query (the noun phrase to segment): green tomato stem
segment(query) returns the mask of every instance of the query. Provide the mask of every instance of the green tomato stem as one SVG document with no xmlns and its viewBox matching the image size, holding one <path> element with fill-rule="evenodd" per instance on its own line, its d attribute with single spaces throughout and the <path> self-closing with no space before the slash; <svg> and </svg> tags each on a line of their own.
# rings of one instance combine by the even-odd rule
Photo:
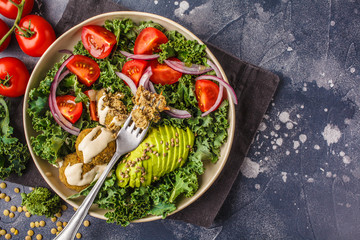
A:
<svg viewBox="0 0 360 240">
<path fill-rule="evenodd" d="M 10 30 L 6 33 L 0 41 L 0 47 L 6 39 L 13 33 L 16 28 L 18 28 L 21 32 L 20 28 L 21 29 L 18 25 L 19 21 L 20 22 L 25 3 L 25 0 L 22 0 L 20 4 L 18 4 L 14 3 L 12 0 L 8 0 L 19 9 L 18 10 L 17 16 L 15 20 L 14 24 Z"/>
</svg>

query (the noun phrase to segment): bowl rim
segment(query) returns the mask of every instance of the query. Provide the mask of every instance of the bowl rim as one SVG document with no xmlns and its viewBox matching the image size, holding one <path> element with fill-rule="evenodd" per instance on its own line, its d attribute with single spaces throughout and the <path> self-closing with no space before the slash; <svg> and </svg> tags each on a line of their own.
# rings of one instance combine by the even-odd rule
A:
<svg viewBox="0 0 360 240">
<path fill-rule="evenodd" d="M 54 191 L 67 203 L 74 207 L 79 207 L 73 202 L 67 199 L 67 196 L 54 186 L 48 178 L 37 159 L 44 160 L 35 154 L 31 146 L 30 138 L 30 134 L 26 126 L 28 125 L 32 127 L 32 123 L 30 118 L 27 113 L 30 88 L 30 82 L 37 82 L 34 78 L 34 72 L 40 71 L 40 68 L 46 59 L 49 52 L 68 35 L 77 31 L 83 26 L 102 18 L 112 19 L 119 18 L 125 18 L 131 16 L 136 16 L 146 18 L 150 18 L 155 22 L 158 20 L 166 22 L 171 25 L 180 30 L 179 32 L 183 34 L 185 33 L 190 36 L 201 44 L 204 44 L 206 48 L 207 57 L 212 60 L 219 69 L 225 81 L 228 82 L 226 75 L 220 64 L 216 58 L 206 45 L 192 32 L 173 20 L 167 18 L 156 14 L 136 11 L 116 11 L 112 12 L 109 12 L 97 15 L 87 19 L 77 24 L 58 37 L 39 59 L 32 72 L 25 92 L 23 106 L 23 125 L 27 144 L 33 160 L 38 170 L 44 179 L 51 188 Z M 190 205 L 202 196 L 213 184 L 217 179 L 225 166 L 228 159 L 233 142 L 235 127 L 235 109 L 233 100 L 229 97 L 229 109 L 228 118 L 229 122 L 228 135 L 226 142 L 222 145 L 225 147 L 221 150 L 221 154 L 218 161 L 219 162 L 220 158 L 224 158 L 217 170 L 215 174 L 202 190 L 199 189 L 186 203 L 181 206 L 177 206 L 177 209 L 169 214 L 169 216 L 178 212 Z M 161 216 L 156 216 L 150 215 L 146 217 L 132 221 L 133 222 L 147 222 L 161 219 Z M 88 214 L 94 217 L 106 220 L 105 216 L 90 209 Z"/>
</svg>

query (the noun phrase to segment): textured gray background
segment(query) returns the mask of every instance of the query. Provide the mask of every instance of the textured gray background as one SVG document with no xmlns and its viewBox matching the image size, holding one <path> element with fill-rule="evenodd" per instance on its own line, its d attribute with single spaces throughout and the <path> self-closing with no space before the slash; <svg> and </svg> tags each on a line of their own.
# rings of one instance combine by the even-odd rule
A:
<svg viewBox="0 0 360 240">
<path fill-rule="evenodd" d="M 184 1 L 138 0 L 115 1 L 132 10 L 155 13 L 172 19 L 186 27 L 202 39 L 210 42 L 244 60 L 277 73 L 282 81 L 276 96 L 260 128 L 238 178 L 213 227 L 208 229 L 172 220 L 165 220 L 141 224 L 131 224 L 127 229 L 89 217 L 92 227 L 79 229 L 87 239 L 295 239 L 360 239 L 359 195 L 360 177 L 359 117 L 360 95 L 359 86 L 360 3 L 356 0 L 326 0 L 309 1 L 274 0 L 256 1 L 214 0 Z M 45 0 L 40 8 L 53 27 L 61 17 L 66 1 Z M 9 229 L 13 224 L 24 230 L 19 235 L 23 239 L 29 222 L 43 218 L 35 217 L 28 219 L 21 214 L 11 221 L 1 215 L 0 227 Z M 17 50 L 13 38 L 12 49 L 1 53 L 0 57 L 15 55 L 22 58 L 30 69 L 35 63 L 37 58 L 27 57 Z M 0 199 L 1 209 L 8 208 L 19 200 L 19 195 L 14 195 L 10 187 L 4 191 L 15 196 L 9 204 Z M 55 225 L 49 221 L 47 227 L 34 230 L 50 237 L 49 229 Z M 72 210 L 65 213 L 61 220 L 66 222 L 72 214 Z"/>
</svg>

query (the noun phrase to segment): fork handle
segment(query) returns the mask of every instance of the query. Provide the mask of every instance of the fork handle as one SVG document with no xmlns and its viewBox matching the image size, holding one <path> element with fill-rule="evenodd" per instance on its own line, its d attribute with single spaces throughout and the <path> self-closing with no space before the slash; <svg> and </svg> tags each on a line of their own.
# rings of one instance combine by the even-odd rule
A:
<svg viewBox="0 0 360 240">
<path fill-rule="evenodd" d="M 99 178 L 94 186 L 75 213 L 66 226 L 54 240 L 72 240 L 75 238 L 76 234 L 88 212 L 88 211 L 92 204 L 98 192 L 102 186 L 109 173 L 117 161 L 119 157 L 126 153 L 121 151 L 116 151 L 106 168 Z"/>
</svg>

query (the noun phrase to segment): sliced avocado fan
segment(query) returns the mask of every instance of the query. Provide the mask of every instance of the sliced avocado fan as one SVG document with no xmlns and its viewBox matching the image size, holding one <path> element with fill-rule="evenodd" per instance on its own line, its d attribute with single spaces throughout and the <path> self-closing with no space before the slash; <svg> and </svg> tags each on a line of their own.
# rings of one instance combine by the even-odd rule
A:
<svg viewBox="0 0 360 240">
<path fill-rule="evenodd" d="M 177 168 L 183 166 L 187 159 L 189 152 L 192 148 L 194 143 L 194 135 L 188 127 L 185 132 L 185 130 L 171 126 L 164 125 L 158 128 L 153 128 L 148 134 L 145 140 L 134 150 L 125 156 L 122 161 L 117 165 L 116 174 L 118 181 L 118 186 L 123 187 L 127 186 L 134 187 L 147 186 L 161 177 L 166 174 L 173 171 Z"/>
</svg>

